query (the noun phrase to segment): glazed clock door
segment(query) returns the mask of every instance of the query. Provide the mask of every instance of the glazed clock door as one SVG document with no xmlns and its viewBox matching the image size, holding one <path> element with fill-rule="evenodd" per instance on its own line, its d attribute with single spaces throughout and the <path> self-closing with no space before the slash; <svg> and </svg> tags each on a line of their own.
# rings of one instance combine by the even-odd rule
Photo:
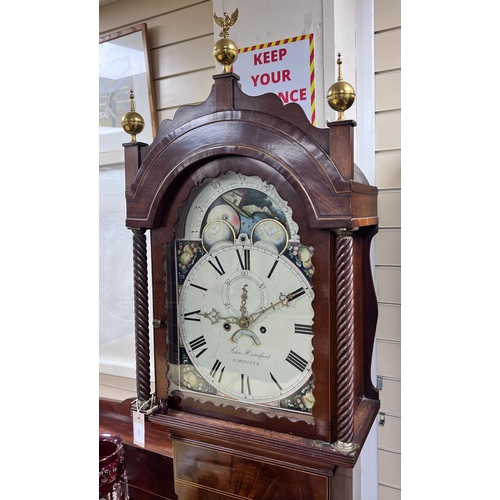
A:
<svg viewBox="0 0 500 500">
<path fill-rule="evenodd" d="M 228 172 L 215 179 L 207 179 L 193 191 L 185 204 L 176 228 L 175 257 L 177 320 L 176 337 L 172 347 L 175 351 L 175 362 L 169 369 L 169 395 L 217 405 L 313 423 L 312 410 L 314 403 L 313 344 L 314 314 L 313 305 L 313 249 L 300 241 L 299 229 L 288 204 L 280 197 L 275 188 L 258 177 Z"/>
</svg>

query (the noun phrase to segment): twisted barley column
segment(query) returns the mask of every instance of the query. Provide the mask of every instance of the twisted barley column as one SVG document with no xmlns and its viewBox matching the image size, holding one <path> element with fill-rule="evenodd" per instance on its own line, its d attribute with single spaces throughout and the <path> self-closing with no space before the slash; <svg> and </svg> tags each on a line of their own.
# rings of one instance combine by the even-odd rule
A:
<svg viewBox="0 0 500 500">
<path fill-rule="evenodd" d="M 133 235 L 133 263 L 134 285 L 135 332 L 136 358 L 136 383 L 138 404 L 142 404 L 150 399 L 151 388 L 150 373 L 149 319 L 148 300 L 147 250 L 145 229 L 136 229 L 132 229 Z"/>
<path fill-rule="evenodd" d="M 337 444 L 346 448 L 352 447 L 354 428 L 354 292 L 353 269 L 353 240 L 351 231 L 337 231 L 336 268 L 336 276 L 337 280 L 336 291 L 337 323 Z"/>
</svg>

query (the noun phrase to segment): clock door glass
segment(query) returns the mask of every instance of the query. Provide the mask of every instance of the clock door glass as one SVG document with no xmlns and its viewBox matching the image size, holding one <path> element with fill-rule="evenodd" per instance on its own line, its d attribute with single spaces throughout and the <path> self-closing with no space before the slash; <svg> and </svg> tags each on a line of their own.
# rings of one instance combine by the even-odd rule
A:
<svg viewBox="0 0 500 500">
<path fill-rule="evenodd" d="M 313 352 L 312 344 L 314 311 L 312 305 L 314 296 L 312 280 L 314 269 L 312 262 L 313 249 L 300 243 L 297 226 L 293 220 L 291 210 L 273 187 L 253 176 L 250 181 L 232 172 L 215 180 L 207 180 L 190 202 L 181 237 L 176 240 L 177 318 L 177 349 L 178 367 L 169 369 L 170 392 L 202 402 L 207 402 L 312 422 L 314 376 L 312 372 Z"/>
</svg>

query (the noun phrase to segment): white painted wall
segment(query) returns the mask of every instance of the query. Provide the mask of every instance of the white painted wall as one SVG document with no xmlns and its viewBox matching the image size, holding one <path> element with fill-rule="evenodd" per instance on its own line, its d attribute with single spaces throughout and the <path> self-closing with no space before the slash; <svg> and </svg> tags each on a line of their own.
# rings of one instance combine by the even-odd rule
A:
<svg viewBox="0 0 500 500">
<path fill-rule="evenodd" d="M 385 426 L 378 426 L 378 453 L 379 483 L 378 492 L 380 500 L 399 500 L 401 496 L 401 4 L 400 0 L 375 0 L 373 37 L 374 47 L 375 103 L 375 127 L 376 145 L 374 158 L 376 167 L 376 184 L 379 190 L 378 202 L 379 210 L 379 232 L 376 238 L 375 264 L 377 297 L 379 302 L 379 318 L 376 337 L 377 363 L 377 374 L 382 378 L 382 388 L 380 392 L 381 410 L 385 415 Z"/>
</svg>

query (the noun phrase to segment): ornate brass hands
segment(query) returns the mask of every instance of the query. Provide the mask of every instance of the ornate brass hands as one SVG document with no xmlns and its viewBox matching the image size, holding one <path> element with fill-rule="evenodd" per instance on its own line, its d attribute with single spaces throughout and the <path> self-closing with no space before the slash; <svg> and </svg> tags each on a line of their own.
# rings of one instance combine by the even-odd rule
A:
<svg viewBox="0 0 500 500">
<path fill-rule="evenodd" d="M 218 323 L 220 320 L 225 321 L 229 323 L 238 325 L 241 328 L 245 328 L 249 325 L 246 306 L 246 302 L 248 295 L 246 289 L 248 285 L 245 284 L 242 289 L 241 302 L 240 311 L 242 315 L 238 318 L 234 316 L 221 316 L 213 307 L 210 313 L 204 313 L 200 312 L 199 315 L 204 317 L 210 320 L 212 324 Z"/>
<path fill-rule="evenodd" d="M 247 328 L 268 311 L 273 310 L 280 306 L 288 307 L 290 301 L 304 293 L 303 288 L 287 294 L 280 293 L 278 301 L 274 303 L 271 302 L 269 306 L 264 309 L 255 312 L 249 315 L 246 306 L 248 297 L 247 288 L 248 285 L 245 284 L 242 289 L 240 311 L 241 317 L 229 316 L 222 316 L 213 308 L 209 313 L 203 312 L 197 313 L 201 316 L 209 320 L 212 325 L 221 321 L 239 326 L 239 330 L 233 333 L 230 339 L 232 343 L 237 343 L 238 339 L 243 335 L 250 337 L 255 346 L 260 346 L 262 343 L 256 334 Z"/>
<path fill-rule="evenodd" d="M 280 292 L 279 301 L 275 304 L 271 303 L 267 308 L 257 311 L 249 316 L 248 317 L 248 324 L 255 322 L 259 318 L 266 312 L 271 309 L 275 309 L 281 305 L 288 307 L 290 301 L 297 296 L 302 292 L 302 288 L 301 290 L 290 293 L 286 295 Z"/>
</svg>

